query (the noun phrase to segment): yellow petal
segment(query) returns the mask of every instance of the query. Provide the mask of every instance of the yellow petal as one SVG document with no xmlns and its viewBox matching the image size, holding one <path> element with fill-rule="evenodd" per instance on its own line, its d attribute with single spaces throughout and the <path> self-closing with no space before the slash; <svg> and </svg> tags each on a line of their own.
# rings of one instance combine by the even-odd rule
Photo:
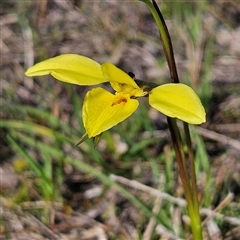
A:
<svg viewBox="0 0 240 240">
<path fill-rule="evenodd" d="M 94 61 L 89 58 L 80 55 L 74 54 L 65 54 L 46 60 L 35 65 L 29 68 L 25 74 L 28 76 L 40 76 L 50 74 L 57 79 L 61 81 L 73 84 L 82 85 L 93 85 L 98 84 L 103 82 L 107 82 L 106 78 L 103 75 L 101 69 L 101 65 Z"/>
<path fill-rule="evenodd" d="M 83 122 L 89 138 L 96 136 L 105 131 L 111 128 L 124 120 L 130 116 L 137 108 L 139 104 L 137 100 L 133 99 L 130 99 L 129 95 L 125 95 L 121 94 L 114 95 L 104 89 L 100 88 L 95 88 L 87 93 L 84 100 L 82 112 Z"/>
<path fill-rule="evenodd" d="M 171 83 L 173 84 L 168 84 L 162 85 L 153 89 L 149 95 L 149 101 L 150 105 L 167 116 L 179 119 L 192 124 L 200 124 L 206 121 L 206 114 L 204 109 L 199 98 L 192 88 L 188 87 L 187 85 L 181 84 L 175 84 Z"/>
<path fill-rule="evenodd" d="M 126 73 L 120 69 L 116 67 L 116 66 L 109 62 L 105 62 L 107 63 L 102 64 L 102 69 L 103 75 L 109 80 L 107 81 L 113 82 L 117 82 L 117 83 L 130 85 L 135 88 L 139 88 L 138 86 L 132 78 Z M 119 90 L 115 89 L 116 91 L 120 92 Z"/>
</svg>

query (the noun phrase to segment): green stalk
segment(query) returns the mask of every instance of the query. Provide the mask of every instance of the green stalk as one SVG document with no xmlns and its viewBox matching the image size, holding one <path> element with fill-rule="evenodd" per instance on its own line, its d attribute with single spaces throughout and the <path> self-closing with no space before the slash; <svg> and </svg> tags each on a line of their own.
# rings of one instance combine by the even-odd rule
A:
<svg viewBox="0 0 240 240">
<path fill-rule="evenodd" d="M 189 130 L 188 124 L 184 122 L 184 127 L 186 139 L 186 145 L 187 143 L 189 161 L 190 169 L 191 187 L 192 192 L 193 210 L 193 216 L 192 216 L 191 220 L 196 227 L 197 228 L 202 232 L 201 221 L 200 215 L 199 213 L 199 209 L 198 192 L 196 175 L 195 171 L 194 154 L 193 152 L 191 138 Z M 196 214 L 194 214 L 194 213 L 198 213 Z"/>
<path fill-rule="evenodd" d="M 163 48 L 165 53 L 166 59 L 169 67 L 170 73 L 171 78 L 173 82 L 178 83 L 179 83 L 179 81 L 177 71 L 175 71 L 176 67 L 176 65 L 174 59 L 174 55 L 171 40 L 168 30 L 163 17 L 155 1 L 153 1 L 153 3 L 148 0 L 139 0 L 145 3 L 149 8 L 154 18 L 159 30 Z"/>
<path fill-rule="evenodd" d="M 197 196 L 197 190 L 198 189 L 193 187 L 194 183 L 188 173 L 186 166 L 186 161 L 183 149 L 183 144 L 180 135 L 179 130 L 176 123 L 176 120 L 168 117 L 169 118 L 167 118 L 171 135 L 174 149 L 179 168 L 179 174 L 183 184 L 184 192 L 186 200 L 188 204 L 187 205 L 188 213 L 191 220 L 191 226 L 192 232 L 194 239 L 199 240 L 203 239 L 202 238 L 202 233 L 201 222 L 200 218 L 199 211 Z M 194 166 L 193 164 L 193 170 L 195 176 Z M 192 168 L 190 163 L 190 169 Z"/>
<path fill-rule="evenodd" d="M 188 177 L 188 173 L 186 165 L 184 152 L 183 149 L 183 145 L 179 130 L 175 119 L 168 117 L 167 119 L 170 131 L 174 149 L 179 168 L 179 172 L 181 179 L 183 183 L 184 190 L 186 199 L 187 199 L 187 202 L 191 200 L 192 196 L 191 191 L 188 191 L 191 189 L 191 185 Z"/>
<path fill-rule="evenodd" d="M 194 239 L 199 240 L 203 240 L 202 234 L 201 221 L 199 212 L 198 193 L 194 161 L 194 157 L 189 129 L 188 124 L 184 122 L 184 129 L 188 151 L 189 163 L 189 170 L 188 172 L 187 162 L 184 153 L 183 148 L 183 144 L 177 124 L 176 125 L 176 120 L 168 117 L 167 119 L 172 139 L 174 149 L 179 168 L 179 173 L 183 184 L 185 196 L 188 204 L 187 207 L 189 216 L 191 220 L 191 226 L 192 232 Z M 160 32 L 160 36 L 165 54 L 169 68 L 171 78 L 174 83 L 179 83 L 179 81 L 171 40 L 168 30 L 163 17 L 159 8 L 155 1 L 150 2 L 149 0 L 139 0 L 144 2 L 149 8 L 155 20 Z"/>
</svg>

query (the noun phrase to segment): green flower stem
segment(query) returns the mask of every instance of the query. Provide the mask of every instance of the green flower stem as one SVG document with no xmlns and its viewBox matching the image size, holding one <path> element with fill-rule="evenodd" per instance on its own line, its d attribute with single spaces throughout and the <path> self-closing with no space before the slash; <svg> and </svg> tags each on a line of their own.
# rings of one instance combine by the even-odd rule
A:
<svg viewBox="0 0 240 240">
<path fill-rule="evenodd" d="M 184 122 L 184 127 L 186 138 L 186 142 L 188 150 L 189 163 L 190 167 L 190 173 L 192 192 L 192 198 L 194 210 L 197 214 L 194 215 L 194 223 L 197 225 L 195 226 L 199 226 L 199 227 L 202 232 L 201 225 L 201 221 L 199 211 L 198 191 L 195 169 L 194 158 L 194 154 L 193 152 L 191 138 L 189 130 L 188 124 Z"/>
<path fill-rule="evenodd" d="M 186 161 L 183 149 L 183 143 L 181 139 L 180 133 L 175 119 L 167 117 L 167 118 L 172 140 L 174 149 L 179 168 L 179 174 L 183 184 L 184 191 L 185 197 L 187 201 L 187 207 L 189 216 L 191 220 L 191 226 L 192 232 L 194 239 L 198 240 L 202 240 L 202 232 L 201 221 L 199 213 L 199 207 L 197 195 L 198 191 L 197 190 L 194 162 L 194 156 L 192 151 L 192 155 L 189 154 L 190 167 L 190 172 L 191 178 L 187 170 Z M 189 144 L 189 140 L 187 140 L 187 145 Z M 192 149 L 190 146 L 187 147 Z"/>
<path fill-rule="evenodd" d="M 191 226 L 192 232 L 194 239 L 198 240 L 202 240 L 202 234 L 201 221 L 199 212 L 198 193 L 194 162 L 194 157 L 189 129 L 188 124 L 184 122 L 184 129 L 188 151 L 189 163 L 189 169 L 186 160 L 183 149 L 183 145 L 179 131 L 178 126 L 177 128 L 176 120 L 168 117 L 167 119 L 173 143 L 173 146 L 176 154 L 176 158 L 178 163 L 179 168 L 179 172 L 183 185 L 185 196 L 187 203 L 188 213 L 191 220 Z M 169 68 L 171 78 L 174 83 L 179 83 L 179 80 L 176 66 L 174 56 L 171 40 L 166 24 L 159 8 L 154 0 L 152 2 L 148 0 L 139 0 L 146 4 L 149 8 L 155 20 L 160 32 L 160 36 L 165 54 Z"/>
<path fill-rule="evenodd" d="M 161 39 L 165 54 L 169 68 L 172 81 L 176 83 L 179 83 L 177 71 L 174 71 L 175 68 L 176 70 L 176 66 L 175 61 L 171 61 L 174 59 L 174 55 L 171 41 L 169 33 L 163 17 L 155 1 L 152 2 L 148 0 L 139 0 L 145 3 L 149 8 L 152 14 L 159 29 Z"/>
<path fill-rule="evenodd" d="M 191 188 L 190 181 L 189 181 L 187 169 L 186 164 L 185 157 L 183 149 L 183 145 L 179 130 L 175 119 L 168 117 L 167 118 L 167 119 L 171 135 L 173 143 L 173 147 L 176 154 L 176 158 L 178 162 L 180 176 L 183 183 L 184 190 L 186 199 L 190 201 L 191 197 L 191 191 L 189 191 Z"/>
</svg>

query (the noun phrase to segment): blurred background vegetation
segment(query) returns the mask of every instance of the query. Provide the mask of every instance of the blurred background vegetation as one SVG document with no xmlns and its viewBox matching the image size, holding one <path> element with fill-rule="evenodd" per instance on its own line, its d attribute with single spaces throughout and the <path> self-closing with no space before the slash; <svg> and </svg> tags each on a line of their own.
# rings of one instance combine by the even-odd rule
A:
<svg viewBox="0 0 240 240">
<path fill-rule="evenodd" d="M 23 1 L 6 0 L 1 3 L 0 13 L 1 27 L 1 136 L 0 188 L 1 194 L 0 239 L 155 239 L 188 239 L 190 235 L 189 220 L 186 213 L 184 197 L 165 116 L 151 108 L 143 98 L 141 106 L 130 118 L 102 135 L 102 138 L 95 149 L 91 138 L 76 148 L 72 147 L 84 133 L 81 116 L 81 108 L 84 95 L 89 88 L 70 85 L 58 82 L 50 76 L 35 78 L 27 78 L 24 74 L 27 68 L 38 62 L 63 53 L 74 53 L 87 56 L 101 63 L 109 61 L 126 71 L 134 72 L 138 79 L 164 84 L 170 81 L 168 70 L 159 39 L 158 30 L 148 9 L 141 1 L 121 1 L 41 0 Z M 207 115 L 207 122 L 201 126 L 190 126 L 196 157 L 196 168 L 205 239 L 240 239 L 240 77 L 240 6 L 237 0 L 233 1 L 198 1 L 157 1 L 167 23 L 172 39 L 178 69 L 181 81 L 193 87 L 198 93 L 206 109 Z"/>
</svg>

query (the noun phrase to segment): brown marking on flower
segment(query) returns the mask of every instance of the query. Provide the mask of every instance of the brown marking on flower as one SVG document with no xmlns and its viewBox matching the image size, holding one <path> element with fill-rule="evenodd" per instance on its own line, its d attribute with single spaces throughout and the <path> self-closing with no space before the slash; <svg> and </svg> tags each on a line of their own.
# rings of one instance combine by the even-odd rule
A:
<svg viewBox="0 0 240 240">
<path fill-rule="evenodd" d="M 127 103 L 127 99 L 124 97 L 122 97 L 113 102 L 111 106 L 113 106 L 117 104 L 126 103 Z"/>
</svg>

